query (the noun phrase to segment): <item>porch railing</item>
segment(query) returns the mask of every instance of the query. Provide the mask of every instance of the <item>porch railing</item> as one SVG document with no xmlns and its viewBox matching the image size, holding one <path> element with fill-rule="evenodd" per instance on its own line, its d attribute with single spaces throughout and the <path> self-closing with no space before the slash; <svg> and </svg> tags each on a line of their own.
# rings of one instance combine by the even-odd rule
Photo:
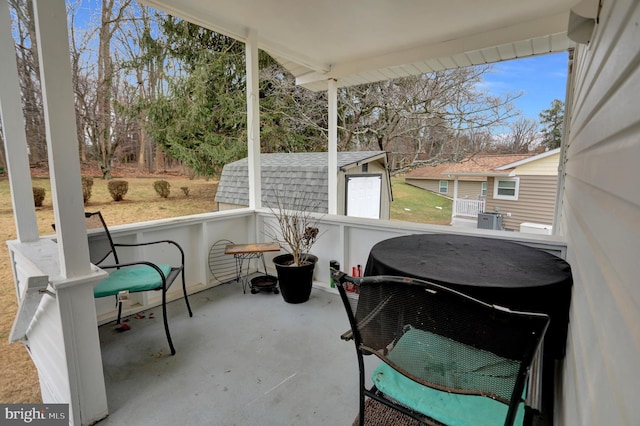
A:
<svg viewBox="0 0 640 426">
<path fill-rule="evenodd" d="M 55 283 L 55 297 L 42 297 L 34 314 L 27 315 L 19 321 L 18 339 L 28 339 L 31 356 L 40 374 L 43 400 L 58 401 L 75 401 L 87 393 L 98 395 L 96 406 L 85 423 L 90 424 L 107 415 L 106 397 L 101 368 L 102 362 L 97 330 L 91 320 L 96 318 L 99 325 L 117 318 L 117 308 L 112 298 L 94 299 L 93 287 L 106 273 L 93 267 L 91 275 L 63 280 L 59 278 L 57 247 L 51 235 L 33 243 L 9 242 L 17 290 L 24 298 L 25 277 L 43 277 L 41 285 L 32 288 L 44 287 L 44 279 Z M 186 279 L 189 293 L 200 291 L 221 283 L 210 271 L 209 250 L 218 240 L 230 240 L 238 243 L 267 241 L 265 230 L 274 225 L 275 218 L 269 210 L 235 210 L 116 226 L 111 227 L 113 238 L 123 243 L 170 239 L 179 242 L 186 254 Z M 337 291 L 330 287 L 329 262 L 336 259 L 346 271 L 357 264 L 365 266 L 370 249 L 380 241 L 400 235 L 423 233 L 443 233 L 473 235 L 512 240 L 548 251 L 564 258 L 566 254 L 566 243 L 556 236 L 501 232 L 493 230 L 463 229 L 441 225 L 428 225 L 330 215 L 318 215 L 320 236 L 312 251 L 319 259 L 314 275 L 314 286 L 331 292 Z M 146 293 L 130 295 L 130 305 L 124 308 L 123 316 L 158 306 L 161 302 L 161 295 Z M 167 253 L 156 247 L 146 246 L 138 251 L 124 252 L 120 260 L 124 262 L 138 258 L 145 258 L 164 263 L 171 263 Z M 68 375 L 68 364 L 75 373 L 89 378 L 80 383 L 60 378 Z M 104 244 L 103 235 L 89 234 L 89 246 Z M 182 297 L 180 285 L 167 293 L 170 300 Z M 265 255 L 270 273 L 275 274 L 271 267 L 273 254 Z M 79 418 L 80 408 L 73 405 L 75 415 Z M 66 345 L 74 349 L 68 351 Z"/>
<path fill-rule="evenodd" d="M 116 226 L 111 227 L 113 237 L 119 242 L 129 243 L 165 239 L 171 239 L 179 242 L 185 251 L 186 257 L 187 284 L 190 294 L 219 284 L 210 271 L 209 250 L 217 240 L 230 240 L 236 243 L 264 242 L 268 240 L 266 230 L 274 225 L 272 213 L 266 209 L 255 211 L 248 209 L 228 211 Z M 402 235 L 418 233 L 444 233 L 487 236 L 494 238 L 516 240 L 528 245 L 539 247 L 564 257 L 565 245 L 562 240 L 548 236 L 531 235 L 472 229 L 463 229 L 441 225 L 430 225 L 326 215 L 318 215 L 321 234 L 312 251 L 320 259 L 314 278 L 314 285 L 329 289 L 329 277 L 328 270 L 330 260 L 337 260 L 346 271 L 359 264 L 364 268 L 371 247 L 384 239 Z M 160 295 L 145 293 L 130 296 L 130 306 L 125 308 L 127 315 L 158 305 L 160 301 Z M 112 300 L 104 298 L 95 300 L 99 324 L 113 320 L 118 312 Z M 161 262 L 170 263 L 163 251 L 147 247 L 141 252 L 122 253 L 125 258 L 140 256 Z M 181 297 L 180 288 L 169 290 L 169 300 Z M 89 235 L 89 244 L 101 244 L 101 236 Z M 272 254 L 266 254 L 267 267 L 272 270 Z M 475 212 L 482 211 L 477 201 L 463 200 L 476 205 Z M 275 269 L 268 272 L 275 274 Z"/>
<path fill-rule="evenodd" d="M 477 217 L 480 213 L 484 212 L 485 202 L 484 200 L 461 199 L 459 198 L 455 200 L 455 207 L 454 216 L 462 216 Z"/>
</svg>

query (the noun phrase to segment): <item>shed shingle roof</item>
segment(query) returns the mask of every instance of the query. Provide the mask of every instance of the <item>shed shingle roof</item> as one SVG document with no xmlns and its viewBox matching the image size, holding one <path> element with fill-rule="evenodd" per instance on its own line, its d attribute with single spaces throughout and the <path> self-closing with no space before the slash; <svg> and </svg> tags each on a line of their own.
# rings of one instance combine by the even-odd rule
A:
<svg viewBox="0 0 640 426">
<path fill-rule="evenodd" d="M 297 194 L 304 194 L 305 199 L 312 204 L 312 210 L 322 213 L 328 213 L 328 177 L 327 173 L 328 163 L 328 154 L 324 152 L 306 152 L 304 153 L 279 153 L 261 154 L 262 205 L 268 207 L 275 207 L 276 193 L 289 197 L 293 197 Z M 225 165 L 222 172 L 215 199 L 216 202 L 249 206 L 248 161 L 247 157 L 235 162 Z M 357 152 L 337 152 L 337 164 L 339 169 L 381 158 L 386 161 L 385 151 L 359 151 Z M 285 199 L 285 204 L 289 204 Z"/>
</svg>

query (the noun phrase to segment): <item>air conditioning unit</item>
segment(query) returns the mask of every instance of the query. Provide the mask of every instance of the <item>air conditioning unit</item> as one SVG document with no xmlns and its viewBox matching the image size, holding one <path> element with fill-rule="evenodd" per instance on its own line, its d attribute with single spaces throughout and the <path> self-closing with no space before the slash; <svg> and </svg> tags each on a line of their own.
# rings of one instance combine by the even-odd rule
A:
<svg viewBox="0 0 640 426">
<path fill-rule="evenodd" d="M 500 213 L 479 213 L 477 221 L 477 229 L 483 229 L 502 230 L 503 215 Z"/>
<path fill-rule="evenodd" d="M 520 224 L 520 232 L 524 233 L 537 234 L 552 235 L 553 225 L 524 222 Z"/>
</svg>

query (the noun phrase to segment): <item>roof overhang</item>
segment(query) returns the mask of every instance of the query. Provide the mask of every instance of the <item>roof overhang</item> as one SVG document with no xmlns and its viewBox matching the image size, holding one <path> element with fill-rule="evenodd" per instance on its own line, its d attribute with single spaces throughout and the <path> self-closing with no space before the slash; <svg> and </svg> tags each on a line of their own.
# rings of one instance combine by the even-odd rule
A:
<svg viewBox="0 0 640 426">
<path fill-rule="evenodd" d="M 346 171 L 352 168 L 359 166 L 364 163 L 368 163 L 381 160 L 382 164 L 386 167 L 387 163 L 387 156 L 386 152 L 377 152 L 372 155 L 354 162 L 342 165 L 340 168 L 341 171 Z"/>
<path fill-rule="evenodd" d="M 494 170 L 499 171 L 515 168 L 515 167 L 526 164 L 546 158 L 551 156 L 560 154 L 560 148 L 555 148 L 557 149 L 550 150 L 534 156 L 530 157 L 495 168 Z"/>
<path fill-rule="evenodd" d="M 258 47 L 273 56 L 296 77 L 297 83 L 312 90 L 326 90 L 328 79 L 335 79 L 339 87 L 426 73 L 441 70 L 488 63 L 567 50 L 571 45 L 567 32 L 570 13 L 578 0 L 432 0 L 425 2 L 402 0 L 327 0 L 320 2 L 313 0 L 141 0 L 145 4 L 244 42 L 251 32 L 257 35 Z"/>
</svg>

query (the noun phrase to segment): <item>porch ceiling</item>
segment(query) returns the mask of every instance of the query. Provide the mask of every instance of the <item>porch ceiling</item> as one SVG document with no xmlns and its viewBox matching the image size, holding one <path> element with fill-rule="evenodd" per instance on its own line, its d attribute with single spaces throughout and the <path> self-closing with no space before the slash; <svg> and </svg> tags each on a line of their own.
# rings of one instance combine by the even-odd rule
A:
<svg viewBox="0 0 640 426">
<path fill-rule="evenodd" d="M 337 79 L 339 87 L 458 67 L 481 64 L 565 50 L 571 45 L 566 33 L 570 10 L 578 0 L 434 0 L 426 1 L 404 0 L 325 0 L 321 2 L 314 0 L 142 0 L 145 4 L 245 42 L 250 31 L 256 31 L 260 48 L 271 54 L 296 76 L 298 83 L 312 90 L 327 89 L 327 79 Z"/>
</svg>

